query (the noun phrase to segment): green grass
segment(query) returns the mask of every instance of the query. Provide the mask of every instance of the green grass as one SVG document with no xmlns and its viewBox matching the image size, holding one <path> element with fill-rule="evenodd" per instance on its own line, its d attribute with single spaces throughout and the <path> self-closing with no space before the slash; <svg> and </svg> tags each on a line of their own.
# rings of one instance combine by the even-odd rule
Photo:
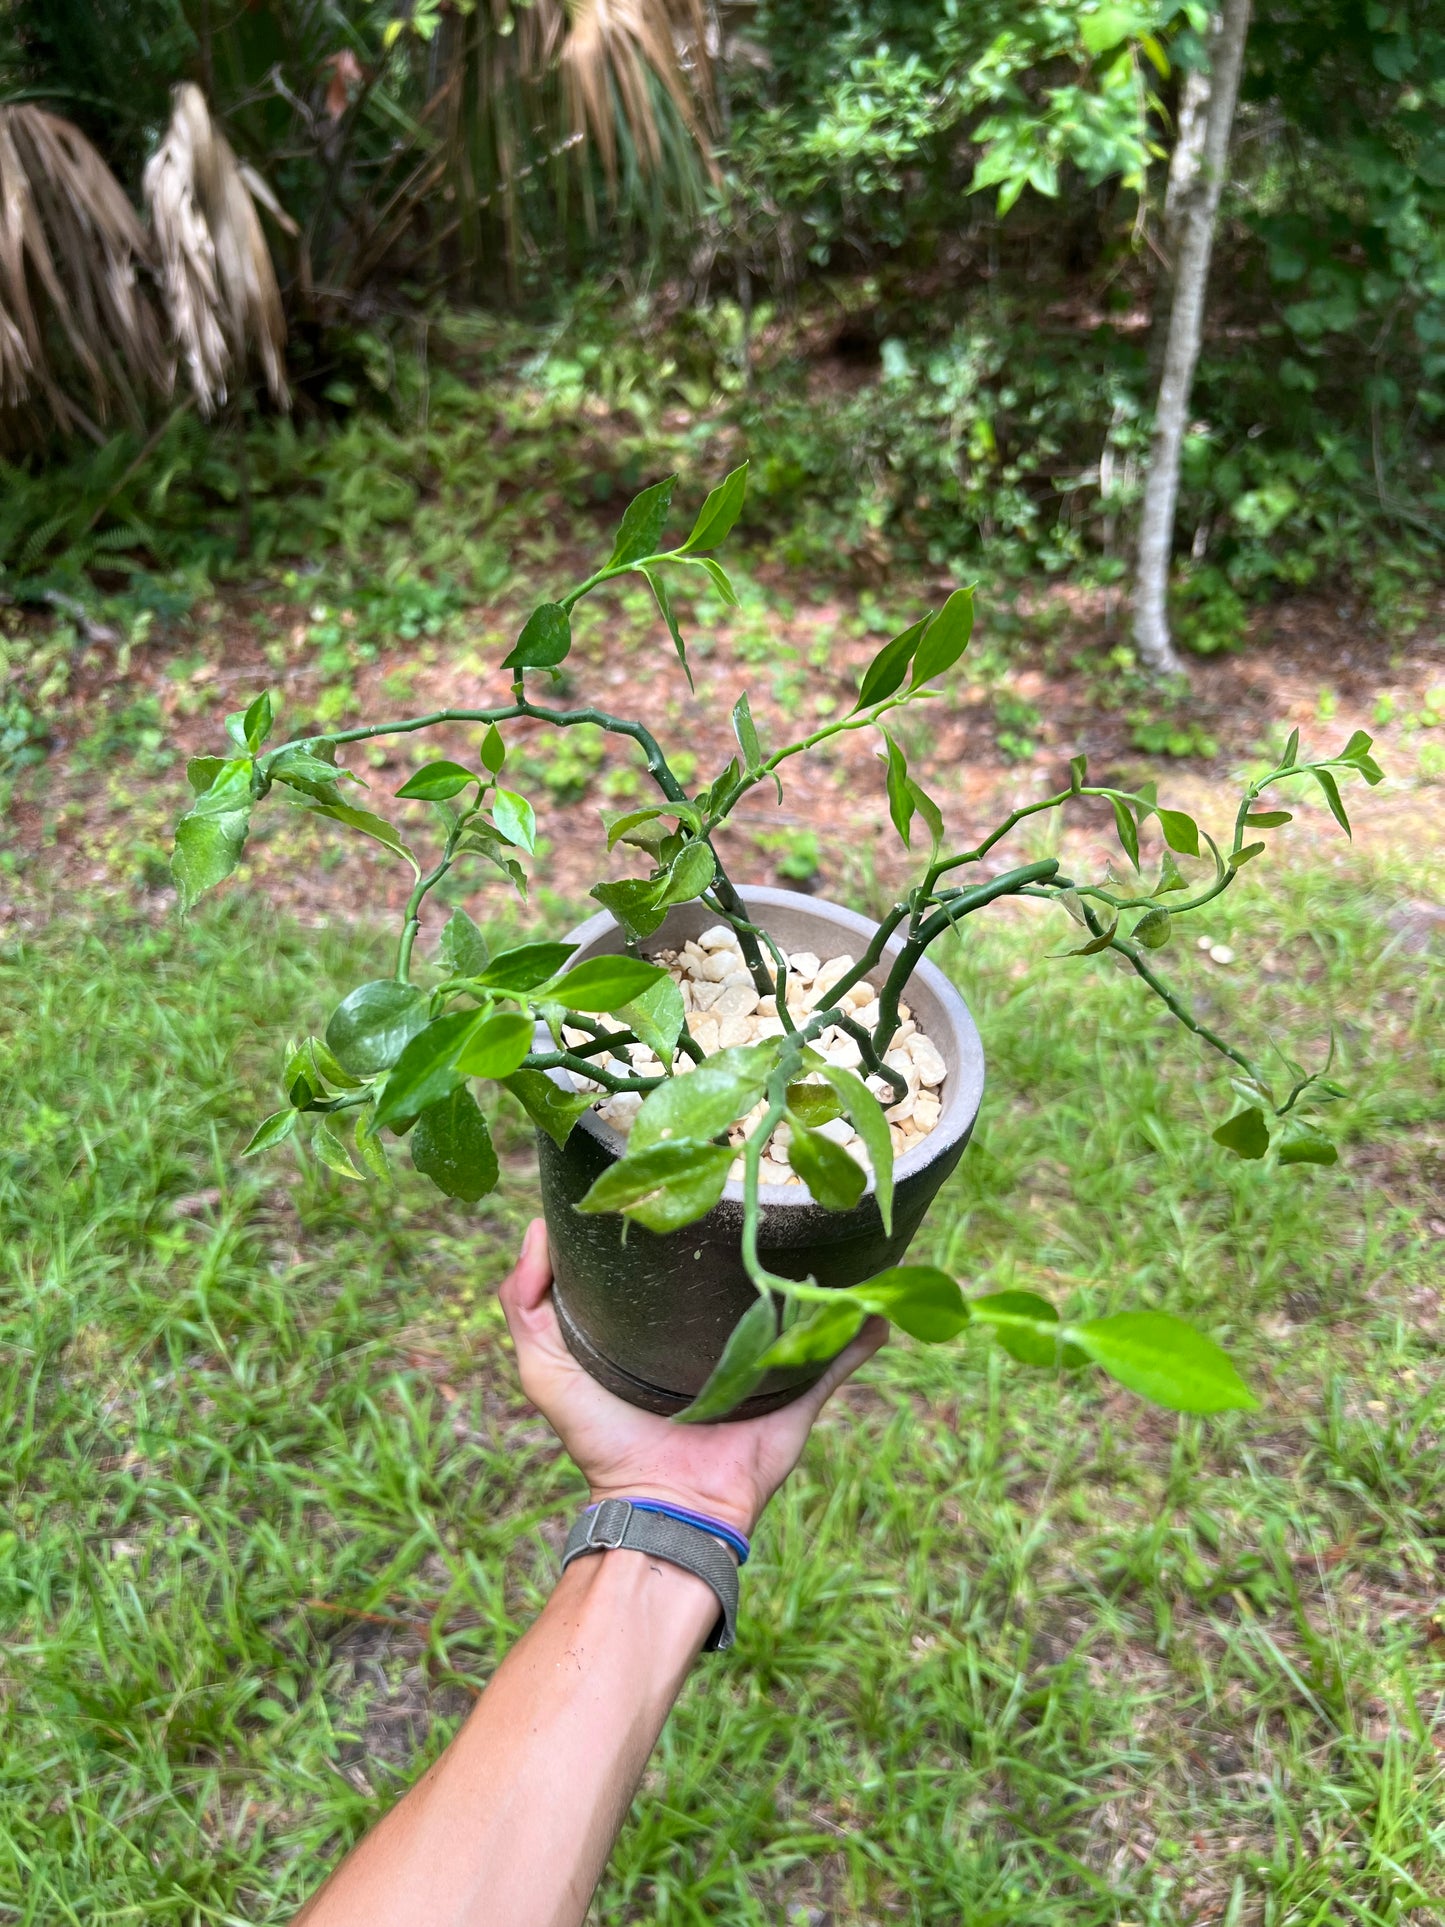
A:
<svg viewBox="0 0 1445 1927">
<path fill-rule="evenodd" d="M 1124 977 L 1086 962 L 1039 964 L 1041 933 L 1003 916 L 951 961 L 982 1018 L 992 1077 L 980 1131 L 919 1244 L 978 1288 L 1027 1285 L 1078 1311 L 1149 1302 L 1193 1315 L 1229 1344 L 1265 1400 L 1261 1412 L 1208 1423 L 1170 1419 L 1091 1379 L 1029 1377 L 982 1344 L 929 1351 L 899 1340 L 835 1406 L 758 1538 L 735 1656 L 699 1668 L 669 1728 L 597 1903 L 598 1922 L 1093 1925 L 1445 1921 L 1445 1440 L 1441 1305 L 1442 1052 L 1439 969 L 1384 942 L 1385 891 L 1360 870 L 1330 868 L 1285 885 L 1269 957 L 1236 907 L 1234 970 L 1170 958 L 1225 1013 L 1253 980 L 1280 1038 L 1317 1044 L 1331 1016 L 1342 1040 L 1341 1166 L 1290 1172 L 1233 1163 L 1207 1139 L 1229 1094 Z M 0 1370 L 7 1449 L 0 1458 L 0 1922 L 280 1922 L 445 1739 L 546 1591 L 578 1479 L 519 1396 L 490 1291 L 532 1202 L 528 1140 L 505 1122 L 506 1197 L 463 1213 L 405 1174 L 386 1196 L 291 1159 L 241 1165 L 236 1150 L 269 1098 L 283 1033 L 312 1026 L 363 961 L 339 932 L 301 933 L 238 896 L 185 931 L 75 912 L 0 950 Z"/>
</svg>

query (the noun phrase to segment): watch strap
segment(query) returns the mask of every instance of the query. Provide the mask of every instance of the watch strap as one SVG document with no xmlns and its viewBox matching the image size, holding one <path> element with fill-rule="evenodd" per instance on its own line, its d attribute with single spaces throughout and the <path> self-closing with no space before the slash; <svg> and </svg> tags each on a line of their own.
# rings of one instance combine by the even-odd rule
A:
<svg viewBox="0 0 1445 1927">
<path fill-rule="evenodd" d="M 563 1570 L 577 1557 L 617 1549 L 633 1550 L 663 1559 L 705 1580 L 717 1597 L 721 1615 L 704 1645 L 704 1651 L 726 1650 L 734 1643 L 739 1595 L 738 1565 L 729 1549 L 710 1532 L 671 1515 L 644 1509 L 625 1499 L 607 1499 L 581 1514 L 571 1529 L 562 1557 Z"/>
</svg>

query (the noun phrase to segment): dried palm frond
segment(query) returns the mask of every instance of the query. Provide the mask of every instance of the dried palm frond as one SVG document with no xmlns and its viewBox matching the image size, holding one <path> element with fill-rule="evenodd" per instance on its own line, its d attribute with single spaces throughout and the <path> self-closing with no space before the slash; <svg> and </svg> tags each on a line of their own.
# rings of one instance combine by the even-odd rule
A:
<svg viewBox="0 0 1445 1927">
<path fill-rule="evenodd" d="M 700 0 L 565 0 L 566 30 L 560 53 L 564 104 L 570 132 L 591 138 L 609 183 L 616 181 L 618 124 L 628 130 L 643 173 L 656 169 L 662 160 L 662 144 L 652 81 L 661 85 L 685 129 L 701 147 L 711 104 L 710 65 L 706 58 L 705 18 Z M 693 83 L 689 87 L 679 56 L 679 42 L 692 52 Z"/>
<path fill-rule="evenodd" d="M 187 82 L 174 90 L 171 120 L 165 136 L 144 170 L 143 190 L 158 248 L 168 313 L 201 413 L 208 416 L 225 400 L 231 374 L 244 371 L 250 351 L 257 353 L 268 388 L 278 406 L 289 406 L 284 360 L 286 325 L 275 272 L 256 208 L 259 201 L 291 234 L 297 231 L 263 180 L 239 161 L 213 120 L 200 89 Z"/>
<path fill-rule="evenodd" d="M 438 232 L 455 240 L 462 260 L 476 270 L 491 251 L 484 237 L 489 224 L 499 225 L 515 281 L 521 261 L 567 231 L 574 196 L 595 233 L 594 187 L 599 170 L 610 201 L 623 219 L 650 222 L 700 206 L 704 182 L 718 175 L 709 147 L 716 120 L 705 0 L 479 0 L 474 7 L 449 13 L 426 57 L 439 78 L 422 121 L 438 127 L 445 182 L 440 201 L 454 210 Z M 435 207 L 435 171 L 421 166 L 360 253 L 366 267 L 420 205 Z"/>
<path fill-rule="evenodd" d="M 156 315 L 137 278 L 137 264 L 149 260 L 148 240 L 135 212 L 98 153 L 71 123 L 31 104 L 0 106 L 0 405 L 12 412 L 43 401 L 60 426 L 98 432 L 71 390 L 87 388 L 96 417 L 104 419 L 117 399 L 138 420 L 145 390 L 167 386 L 167 370 Z"/>
</svg>

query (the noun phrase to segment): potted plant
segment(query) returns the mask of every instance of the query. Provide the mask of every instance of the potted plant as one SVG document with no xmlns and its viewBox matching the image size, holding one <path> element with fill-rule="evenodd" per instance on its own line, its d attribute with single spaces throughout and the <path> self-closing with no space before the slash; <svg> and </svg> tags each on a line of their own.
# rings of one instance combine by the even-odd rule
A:
<svg viewBox="0 0 1445 1927">
<path fill-rule="evenodd" d="M 569 593 L 532 611 L 503 665 L 513 674 L 510 702 L 359 725 L 270 746 L 274 709 L 267 693 L 227 720 L 232 752 L 189 764 L 194 800 L 178 826 L 173 866 L 183 911 L 237 867 L 255 808 L 279 796 L 382 844 L 414 871 L 391 976 L 358 985 L 285 1063 L 285 1105 L 260 1123 L 247 1152 L 276 1147 L 307 1122 L 316 1154 L 350 1175 L 387 1173 L 391 1139 L 409 1139 L 412 1162 L 450 1197 L 473 1202 L 495 1187 L 499 1170 L 474 1082 L 502 1083 L 536 1123 L 562 1327 L 579 1359 L 626 1398 L 697 1421 L 762 1410 L 795 1395 L 875 1312 L 929 1343 L 986 1326 L 1016 1359 L 1038 1367 L 1095 1364 L 1128 1388 L 1173 1409 L 1205 1412 L 1252 1405 L 1251 1395 L 1221 1348 L 1176 1318 L 1144 1310 L 1065 1324 L 1047 1301 L 1022 1291 L 970 1298 L 940 1269 L 902 1261 L 931 1199 L 964 1150 L 983 1093 L 983 1054 L 969 1011 L 927 952 L 946 933 L 1006 896 L 1057 905 L 1077 929 L 1070 957 L 1115 953 L 1194 1036 L 1227 1060 L 1242 1104 L 1213 1134 L 1240 1157 L 1328 1164 L 1336 1155 L 1315 1114 L 1340 1093 L 1320 1074 L 1289 1065 L 1286 1090 L 1196 1016 L 1155 968 L 1180 919 L 1219 897 L 1290 813 L 1262 802 L 1267 791 L 1311 781 L 1347 830 L 1338 776 L 1381 780 L 1362 732 L 1333 757 L 1302 761 L 1296 731 L 1276 765 L 1247 783 L 1225 844 L 1154 792 L 1091 783 L 1081 756 L 1058 792 L 1016 809 L 971 848 L 957 849 L 889 726 L 891 716 L 932 696 L 970 642 L 972 591 L 960 590 L 877 652 L 849 712 L 780 747 L 762 743 L 745 694 L 731 714 L 738 751 L 703 787 L 688 792 L 649 727 L 596 706 L 550 707 L 531 692 L 569 656 L 575 605 L 623 576 L 644 578 L 685 673 L 688 660 L 668 586 L 689 569 L 735 600 L 716 551 L 744 505 L 745 466 L 711 492 L 682 544 L 663 547 L 673 479 L 648 487 L 627 507 L 608 561 Z M 509 722 L 611 731 L 641 746 L 656 795 L 604 816 L 606 847 L 636 852 L 644 874 L 595 886 L 600 913 L 575 932 L 494 953 L 465 911 L 454 910 L 421 972 L 415 955 L 430 892 L 459 864 L 487 865 L 523 890 L 536 832 L 533 806 L 506 781 Z M 713 838 L 752 788 L 782 784 L 789 763 L 843 732 L 877 732 L 888 816 L 916 863 L 916 879 L 878 923 L 790 891 L 737 888 L 719 859 Z M 342 754 L 352 745 L 452 723 L 481 731 L 475 766 L 439 759 L 417 769 L 395 794 L 433 807 L 438 848 L 425 864 L 390 820 L 360 805 Z M 1109 809 L 1129 868 L 1125 880 L 1072 878 L 1053 857 L 1000 870 L 989 860 L 1020 822 L 1094 798 Z"/>
</svg>

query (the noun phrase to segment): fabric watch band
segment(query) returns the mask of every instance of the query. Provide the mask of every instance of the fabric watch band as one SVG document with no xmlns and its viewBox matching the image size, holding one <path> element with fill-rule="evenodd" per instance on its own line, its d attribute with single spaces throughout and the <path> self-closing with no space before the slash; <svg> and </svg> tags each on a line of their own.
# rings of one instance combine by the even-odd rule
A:
<svg viewBox="0 0 1445 1927">
<path fill-rule="evenodd" d="M 607 1499 L 584 1512 L 572 1526 L 562 1558 L 563 1570 L 578 1556 L 615 1549 L 631 1549 L 666 1560 L 704 1580 L 716 1594 L 721 1612 L 703 1650 L 727 1650 L 734 1642 L 739 1594 L 738 1566 L 729 1550 L 712 1532 L 666 1513 L 640 1507 L 625 1499 Z"/>
</svg>

